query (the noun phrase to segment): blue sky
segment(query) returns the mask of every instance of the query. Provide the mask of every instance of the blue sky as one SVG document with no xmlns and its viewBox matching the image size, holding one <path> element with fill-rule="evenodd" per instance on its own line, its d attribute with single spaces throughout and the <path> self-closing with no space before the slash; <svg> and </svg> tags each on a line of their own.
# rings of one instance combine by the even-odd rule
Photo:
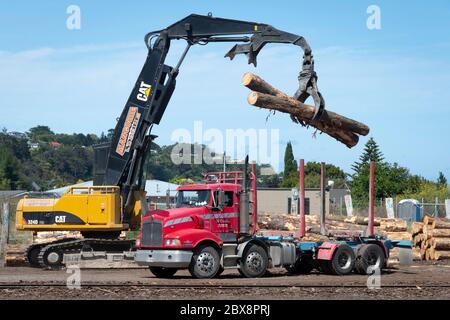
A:
<svg viewBox="0 0 450 320">
<path fill-rule="evenodd" d="M 450 102 L 450 2 L 436 0 L 423 5 L 409 1 L 277 1 L 275 7 L 272 1 L 212 1 L 129 1 L 125 3 L 106 1 L 44 1 L 0 4 L 0 126 L 12 131 L 24 131 L 38 124 L 48 125 L 56 132 L 99 133 L 113 127 L 127 99 L 147 54 L 143 39 L 147 32 L 165 27 L 191 13 L 205 14 L 212 11 L 214 16 L 268 23 L 280 29 L 305 36 L 313 49 L 319 80 L 319 87 L 330 109 L 368 124 L 375 139 L 379 144 L 387 160 L 410 168 L 411 172 L 434 180 L 440 170 L 450 179 L 449 149 L 444 140 L 449 136 Z M 258 57 L 258 69 L 248 65 L 244 56 L 231 61 L 222 57 L 231 48 L 232 44 L 211 44 L 194 48 L 189 52 L 178 78 L 176 91 L 161 123 L 152 132 L 159 135 L 158 144 L 169 144 L 172 132 L 178 128 L 193 129 L 194 121 L 201 120 L 205 129 L 216 128 L 223 130 L 232 128 L 280 129 L 281 157 L 286 141 L 292 141 L 296 158 L 334 163 L 348 171 L 361 152 L 368 137 L 362 137 L 358 146 L 349 149 L 324 134 L 312 139 L 312 132 L 292 123 L 288 116 L 279 114 L 266 120 L 267 112 L 249 107 L 246 101 L 247 89 L 240 85 L 242 74 L 248 71 L 256 73 L 287 93 L 296 91 L 301 54 L 297 46 L 273 45 L 264 48 Z M 77 4 L 81 10 L 81 30 L 66 29 L 67 6 Z M 373 4 L 381 8 L 381 30 L 367 30 L 367 7 Z M 173 46 L 168 62 L 173 65 L 182 47 L 181 43 Z"/>
</svg>

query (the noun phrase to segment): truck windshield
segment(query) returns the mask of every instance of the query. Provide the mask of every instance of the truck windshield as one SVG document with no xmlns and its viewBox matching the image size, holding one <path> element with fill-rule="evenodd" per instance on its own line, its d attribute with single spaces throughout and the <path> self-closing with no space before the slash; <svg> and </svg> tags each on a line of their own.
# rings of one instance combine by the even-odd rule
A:
<svg viewBox="0 0 450 320">
<path fill-rule="evenodd" d="M 180 190 L 177 195 L 176 206 L 177 208 L 182 207 L 199 207 L 207 205 L 209 203 L 210 195 L 210 191 L 208 190 Z"/>
</svg>

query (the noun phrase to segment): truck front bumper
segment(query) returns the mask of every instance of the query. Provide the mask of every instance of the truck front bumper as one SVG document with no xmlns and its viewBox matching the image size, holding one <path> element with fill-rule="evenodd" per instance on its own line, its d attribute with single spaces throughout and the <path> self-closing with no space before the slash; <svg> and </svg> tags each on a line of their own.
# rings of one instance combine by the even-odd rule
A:
<svg viewBox="0 0 450 320">
<path fill-rule="evenodd" d="M 163 267 L 178 268 L 187 268 L 190 264 L 193 253 L 187 250 L 137 250 L 135 257 L 135 261 L 138 265 L 145 266 Z"/>
</svg>

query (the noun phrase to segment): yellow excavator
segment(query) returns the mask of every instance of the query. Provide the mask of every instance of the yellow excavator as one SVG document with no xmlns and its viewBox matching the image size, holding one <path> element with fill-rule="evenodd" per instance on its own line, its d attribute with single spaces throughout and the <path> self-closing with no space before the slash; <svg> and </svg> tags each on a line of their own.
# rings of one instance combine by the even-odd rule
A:
<svg viewBox="0 0 450 320">
<path fill-rule="evenodd" d="M 65 256 L 70 253 L 91 252 L 121 252 L 134 250 L 134 240 L 118 239 L 122 231 L 139 229 L 141 213 L 148 211 L 144 188 L 145 182 L 143 169 L 152 141 L 157 137 L 150 133 L 154 124 L 159 124 L 174 90 L 179 69 L 191 46 L 198 44 L 202 45 L 212 42 L 237 42 L 225 56 L 232 59 L 238 54 L 246 54 L 249 63 L 256 65 L 256 58 L 261 49 L 268 43 L 285 43 L 300 46 L 304 53 L 299 76 L 299 87 L 294 97 L 303 103 L 309 97 L 313 98 L 316 109 L 315 116 L 319 118 L 325 106 L 324 100 L 317 88 L 317 75 L 314 70 L 314 62 L 311 49 L 306 40 L 301 36 L 279 30 L 267 24 L 219 18 L 208 16 L 192 14 L 164 29 L 148 33 L 144 38 L 149 54 L 115 128 L 111 142 L 94 146 L 94 173 L 93 186 L 85 187 L 71 187 L 61 196 L 51 193 L 30 193 L 19 202 L 17 209 L 16 226 L 18 230 L 35 231 L 80 231 L 83 238 L 65 239 L 48 243 L 31 245 L 27 251 L 27 259 L 32 266 L 51 268 L 59 268 L 67 262 Z M 186 40 L 186 46 L 175 68 L 164 64 L 172 40 Z"/>
</svg>

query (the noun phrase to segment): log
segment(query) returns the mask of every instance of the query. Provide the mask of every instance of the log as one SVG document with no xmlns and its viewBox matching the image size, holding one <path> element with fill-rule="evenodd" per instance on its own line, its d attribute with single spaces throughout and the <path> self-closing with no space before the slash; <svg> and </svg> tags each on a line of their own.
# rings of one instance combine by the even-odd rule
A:
<svg viewBox="0 0 450 320">
<path fill-rule="evenodd" d="M 433 223 L 434 219 L 434 218 L 427 215 L 425 215 L 423 219 L 423 224 L 426 225 L 431 225 Z"/>
<path fill-rule="evenodd" d="M 432 225 L 425 225 L 424 224 L 422 232 L 423 231 L 422 235 L 423 233 L 423 238 L 424 240 L 431 239 L 432 237 L 432 233 L 434 229 L 433 229 Z"/>
<path fill-rule="evenodd" d="M 386 237 L 391 240 L 412 240 L 412 235 L 408 232 L 382 232 L 382 235 Z"/>
<path fill-rule="evenodd" d="M 344 221 L 349 223 L 361 225 L 368 225 L 369 219 L 368 217 L 358 216 L 353 216 L 353 217 L 345 219 Z M 374 226 L 380 226 L 381 220 L 377 218 L 375 218 L 374 221 Z"/>
<path fill-rule="evenodd" d="M 432 223 L 432 227 L 435 229 L 450 229 L 450 221 L 449 221 L 442 219 L 434 219 L 434 221 Z"/>
<path fill-rule="evenodd" d="M 429 240 L 428 239 L 429 245 L 429 246 L 435 249 L 442 250 L 450 250 L 450 238 L 439 238 L 435 237 Z"/>
<path fill-rule="evenodd" d="M 421 236 L 418 234 L 416 234 L 413 238 L 413 244 L 415 247 L 419 245 L 420 244 L 422 240 L 421 241 Z"/>
<path fill-rule="evenodd" d="M 306 123 L 329 135 L 339 141 L 343 143 L 350 148 L 354 146 L 358 143 L 359 138 L 357 134 L 363 135 L 367 135 L 370 129 L 367 125 L 340 115 L 334 112 L 325 109 L 319 120 L 312 121 L 315 110 L 313 106 L 302 103 L 287 95 L 281 91 L 275 88 L 256 75 L 249 73 L 245 73 L 242 81 L 243 85 L 252 90 L 249 94 L 247 99 L 250 105 L 291 114 L 297 119 Z"/>
<path fill-rule="evenodd" d="M 397 219 L 398 220 L 392 221 L 381 220 L 380 224 L 380 228 L 386 231 L 391 232 L 400 232 L 407 231 L 407 223 L 405 220 Z"/>
<path fill-rule="evenodd" d="M 424 223 L 418 222 L 413 222 L 411 226 L 411 231 L 413 235 L 415 235 L 421 233 L 423 228 Z"/>
<path fill-rule="evenodd" d="M 450 251 L 446 251 L 434 250 L 433 260 L 439 260 L 450 259 Z"/>
<path fill-rule="evenodd" d="M 427 232 L 428 237 L 430 238 L 434 237 L 449 238 L 450 236 L 450 229 L 429 229 Z"/>
</svg>

